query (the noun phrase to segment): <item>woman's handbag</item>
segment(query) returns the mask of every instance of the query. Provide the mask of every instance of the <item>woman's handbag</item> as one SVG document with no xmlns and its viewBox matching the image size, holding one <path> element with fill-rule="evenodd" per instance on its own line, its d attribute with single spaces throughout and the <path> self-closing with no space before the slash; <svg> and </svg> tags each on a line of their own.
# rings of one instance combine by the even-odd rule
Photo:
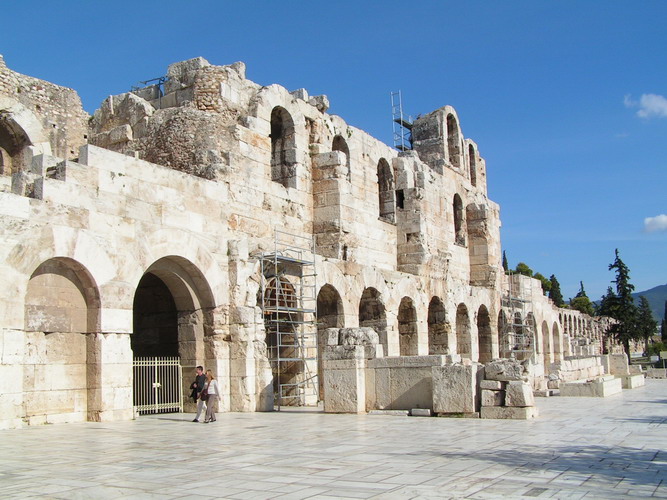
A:
<svg viewBox="0 0 667 500">
<path fill-rule="evenodd" d="M 207 401 L 209 396 L 208 395 L 208 385 L 207 385 L 200 394 L 200 399 L 203 401 Z"/>
</svg>

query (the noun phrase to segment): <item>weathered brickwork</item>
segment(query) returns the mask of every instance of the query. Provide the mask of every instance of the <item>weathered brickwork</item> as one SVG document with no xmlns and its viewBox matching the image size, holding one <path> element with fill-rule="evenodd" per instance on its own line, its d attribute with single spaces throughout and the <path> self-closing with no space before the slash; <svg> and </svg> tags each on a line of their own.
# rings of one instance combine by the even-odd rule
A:
<svg viewBox="0 0 667 500">
<path fill-rule="evenodd" d="M 328 98 L 272 85 L 263 87 L 245 78 L 245 65 L 214 66 L 200 58 L 170 65 L 165 84 L 107 98 L 89 121 L 76 92 L 12 72 L 0 61 L 0 145 L 12 166 L 0 186 L 0 266 L 7 284 L 0 292 L 0 428 L 30 423 L 132 418 L 132 356 L 179 356 L 188 386 L 193 368 L 200 363 L 216 372 L 221 389 L 220 411 L 259 411 L 273 408 L 272 373 L 266 352 L 272 341 L 267 337 L 259 294 L 262 278 L 258 255 L 273 248 L 275 228 L 314 239 L 320 336 L 328 328 L 371 327 L 378 333 L 378 351 L 393 359 L 368 362 L 378 374 L 396 374 L 395 397 L 385 393 L 378 377 L 371 400 L 395 409 L 408 382 L 440 365 L 479 366 L 501 356 L 500 324 L 507 281 L 500 264 L 500 210 L 487 196 L 486 165 L 474 141 L 463 137 L 457 112 L 448 105 L 415 121 L 415 150 L 400 153 L 328 112 Z M 546 384 L 550 364 L 570 354 L 600 354 L 600 330 L 590 318 L 556 309 L 533 281 L 527 302 L 536 328 L 530 371 L 535 385 Z M 373 404 L 360 398 L 351 408 L 372 409 Z M 330 400 L 332 408 L 347 406 Z"/>
</svg>

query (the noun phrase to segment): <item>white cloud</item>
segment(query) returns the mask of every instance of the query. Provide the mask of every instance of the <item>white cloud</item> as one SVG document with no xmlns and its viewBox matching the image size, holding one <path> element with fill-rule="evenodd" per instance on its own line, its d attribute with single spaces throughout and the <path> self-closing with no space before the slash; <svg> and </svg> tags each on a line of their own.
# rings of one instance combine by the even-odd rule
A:
<svg viewBox="0 0 667 500">
<path fill-rule="evenodd" d="M 628 108 L 638 107 L 637 116 L 644 118 L 658 117 L 661 118 L 667 118 L 667 98 L 661 95 L 653 94 L 642 94 L 639 101 L 634 101 L 630 95 L 624 95 L 624 105 Z"/>
<path fill-rule="evenodd" d="M 646 232 L 650 232 L 667 231 L 667 215 L 661 214 L 654 217 L 648 217 L 644 219 L 644 229 Z"/>
</svg>

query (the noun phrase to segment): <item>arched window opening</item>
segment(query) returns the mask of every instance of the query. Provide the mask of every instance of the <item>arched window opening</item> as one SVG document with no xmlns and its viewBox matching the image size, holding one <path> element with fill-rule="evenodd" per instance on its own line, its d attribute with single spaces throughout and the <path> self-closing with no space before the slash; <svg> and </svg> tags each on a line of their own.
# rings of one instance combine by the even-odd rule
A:
<svg viewBox="0 0 667 500">
<path fill-rule="evenodd" d="M 460 159 L 461 155 L 461 143 L 459 130 L 457 121 L 453 114 L 449 114 L 446 121 L 447 129 L 447 141 L 449 161 L 454 168 L 461 168 L 461 163 Z"/>
<path fill-rule="evenodd" d="M 378 333 L 380 344 L 382 344 L 385 356 L 388 352 L 387 325 L 385 307 L 381 300 L 379 291 L 374 288 L 370 287 L 365 289 L 359 303 L 359 327 L 371 327 Z"/>
<path fill-rule="evenodd" d="M 325 330 L 329 328 L 344 328 L 344 317 L 342 300 L 338 291 L 331 284 L 326 284 L 320 290 L 317 296 L 317 321 L 318 343 L 318 371 L 319 393 L 319 399 L 324 400 L 323 368 L 322 357 L 326 343 Z"/>
<path fill-rule="evenodd" d="M 347 180 L 349 181 L 351 178 L 351 171 L 350 154 L 348 145 L 344 138 L 340 135 L 336 135 L 333 140 L 332 147 L 332 151 L 338 151 L 344 153 L 346 158 L 346 164 Z"/>
<path fill-rule="evenodd" d="M 22 153 L 25 147 L 31 144 L 27 135 L 20 125 L 13 119 L 11 114 L 6 112 L 0 112 L 0 174 L 5 175 L 10 175 L 19 171 L 21 162 Z"/>
<path fill-rule="evenodd" d="M 378 163 L 377 169 L 379 200 L 379 215 L 380 219 L 393 223 L 395 222 L 395 200 L 394 181 L 391 169 L 387 161 L 383 158 L 381 158 Z"/>
<path fill-rule="evenodd" d="M 291 116 L 283 107 L 276 107 L 272 110 L 271 117 L 271 131 L 270 135 L 271 139 L 271 169 L 272 181 L 277 182 L 288 188 L 292 188 L 296 187 L 296 155 L 295 132 L 294 124 Z"/>
<path fill-rule="evenodd" d="M 472 186 L 477 186 L 476 167 L 476 158 L 475 149 L 471 143 L 468 150 L 469 154 L 469 173 Z"/>
<path fill-rule="evenodd" d="M 451 325 L 447 322 L 445 306 L 439 297 L 433 297 L 429 305 L 427 323 L 428 321 L 428 330 L 429 354 L 434 355 L 442 355 L 450 353 L 449 344 L 449 334 L 451 330 Z"/>
<path fill-rule="evenodd" d="M 493 352 L 493 342 L 490 318 L 488 310 L 485 305 L 481 305 L 478 311 L 477 318 L 478 341 L 479 351 L 479 363 L 486 363 L 491 361 L 493 357 L 492 350 Z"/>
<path fill-rule="evenodd" d="M 399 308 L 398 319 L 400 356 L 414 356 L 418 354 L 418 342 L 417 323 L 416 310 L 413 301 L 408 297 L 404 297 L 401 301 Z"/>
<path fill-rule="evenodd" d="M 464 215 L 463 204 L 461 198 L 458 194 L 455 193 L 453 203 L 454 227 L 455 233 L 455 244 L 462 246 L 465 246 L 466 243 L 464 222 Z"/>
<path fill-rule="evenodd" d="M 456 318 L 456 329 L 457 349 L 457 353 L 464 358 L 471 359 L 472 344 L 471 339 L 471 329 L 470 320 L 467 308 L 464 304 L 460 304 L 457 309 Z"/>
<path fill-rule="evenodd" d="M 553 358 L 554 362 L 559 362 L 561 359 L 561 350 L 559 330 L 558 325 L 554 322 L 552 333 L 552 348 Z"/>
</svg>

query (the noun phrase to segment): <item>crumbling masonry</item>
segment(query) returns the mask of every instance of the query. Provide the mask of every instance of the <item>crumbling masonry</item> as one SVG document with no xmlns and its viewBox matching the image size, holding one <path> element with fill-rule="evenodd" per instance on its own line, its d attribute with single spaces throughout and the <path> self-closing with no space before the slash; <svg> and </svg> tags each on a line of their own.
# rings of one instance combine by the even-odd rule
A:
<svg viewBox="0 0 667 500">
<path fill-rule="evenodd" d="M 72 90 L 10 71 L 0 56 L 0 268 L 4 277 L 0 303 L 0 428 L 48 422 L 132 419 L 132 356 L 179 356 L 187 387 L 196 364 L 213 369 L 223 390 L 220 411 L 266 411 L 274 408 L 274 383 L 261 300 L 266 278 L 283 279 L 282 290 L 293 289 L 288 279 L 261 275 L 260 257 L 273 249 L 276 228 L 315 240 L 319 395 L 328 411 L 425 408 L 438 412 L 473 413 L 479 409 L 478 383 L 471 376 L 512 347 L 501 345 L 503 327 L 517 321 L 532 332 L 524 366 L 533 390 L 545 390 L 564 357 L 601 355 L 603 326 L 597 319 L 554 307 L 531 278 L 505 276 L 500 265 L 499 206 L 487 198 L 486 165 L 475 142 L 463 136 L 457 112 L 448 105 L 419 118 L 413 126 L 414 149 L 400 153 L 328 112 L 328 98 L 247 81 L 243 63 L 215 67 L 200 57 L 169 66 L 166 83 L 107 98 L 91 118 L 83 110 L 78 95 Z M 519 318 L 503 300 L 511 282 L 527 306 Z M 498 376 L 483 383 L 487 401 L 496 401 L 508 381 Z M 472 392 L 466 402 L 452 401 L 448 383 L 460 379 Z M 527 405 L 524 385 L 511 393 Z M 342 390 L 348 383 L 362 391 L 353 396 Z M 336 374 L 357 377 L 347 383 Z"/>
</svg>

